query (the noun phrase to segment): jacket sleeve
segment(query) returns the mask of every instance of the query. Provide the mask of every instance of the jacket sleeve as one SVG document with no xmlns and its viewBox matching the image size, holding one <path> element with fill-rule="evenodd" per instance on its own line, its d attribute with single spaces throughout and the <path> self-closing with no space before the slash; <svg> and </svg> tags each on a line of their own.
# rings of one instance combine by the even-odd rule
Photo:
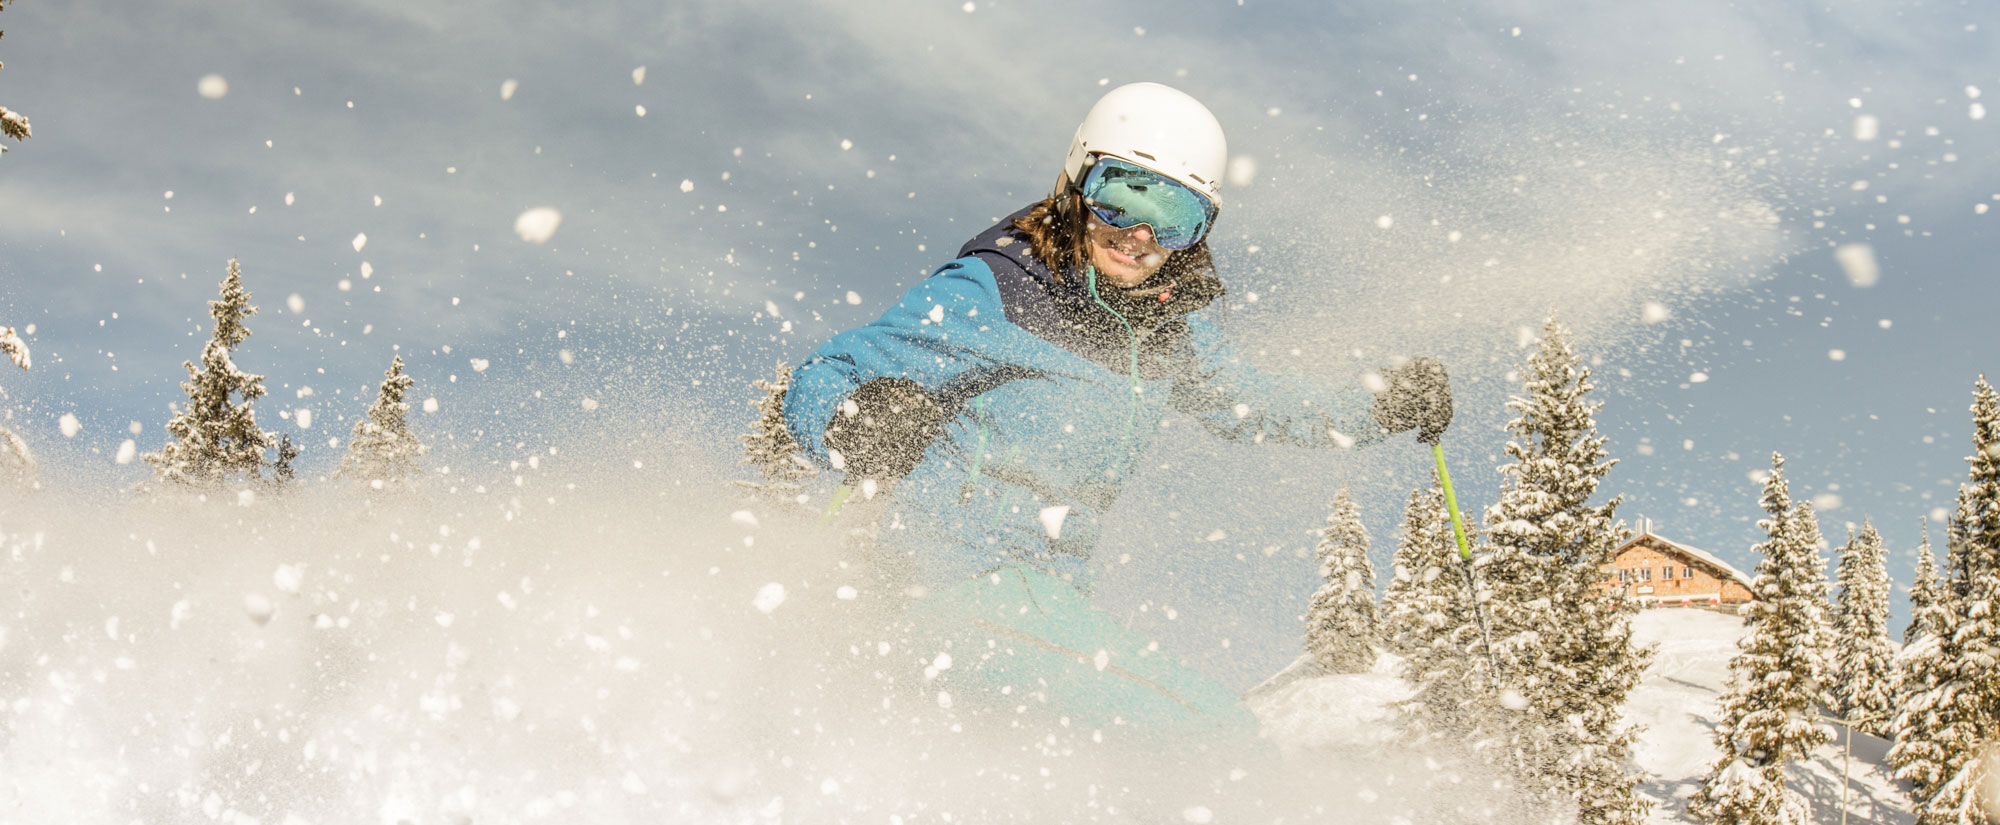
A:
<svg viewBox="0 0 2000 825">
<path fill-rule="evenodd" d="M 1189 367 L 1176 379 L 1170 400 L 1175 408 L 1196 418 L 1212 433 L 1227 440 L 1257 442 L 1267 439 L 1307 447 L 1345 447 L 1373 444 L 1387 437 L 1372 416 L 1373 395 L 1356 381 L 1335 384 L 1298 376 L 1262 371 L 1242 362 L 1216 327 L 1204 319 L 1189 318 L 1189 331 L 1193 352 Z"/>
<path fill-rule="evenodd" d="M 829 464 L 824 438 L 827 425 L 856 388 L 876 378 L 908 378 L 936 396 L 951 378 L 989 360 L 978 347 L 989 325 L 1004 322 L 1004 312 L 988 266 L 974 257 L 952 261 L 912 288 L 876 322 L 835 335 L 796 367 L 783 405 L 787 427 L 808 456 L 823 467 Z"/>
</svg>

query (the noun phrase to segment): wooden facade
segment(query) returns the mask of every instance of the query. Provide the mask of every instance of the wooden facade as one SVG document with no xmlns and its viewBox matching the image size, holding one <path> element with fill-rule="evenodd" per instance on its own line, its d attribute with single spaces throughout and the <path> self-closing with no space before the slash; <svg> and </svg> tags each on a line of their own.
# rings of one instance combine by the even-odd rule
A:
<svg viewBox="0 0 2000 825">
<path fill-rule="evenodd" d="M 1605 568 L 1606 578 L 1600 586 L 1628 588 L 1630 593 L 1649 606 L 1672 607 L 1705 607 L 1738 605 L 1754 600 L 1748 576 L 1712 554 L 1664 539 L 1648 532 L 1640 535 L 1618 549 L 1614 561 Z"/>
</svg>

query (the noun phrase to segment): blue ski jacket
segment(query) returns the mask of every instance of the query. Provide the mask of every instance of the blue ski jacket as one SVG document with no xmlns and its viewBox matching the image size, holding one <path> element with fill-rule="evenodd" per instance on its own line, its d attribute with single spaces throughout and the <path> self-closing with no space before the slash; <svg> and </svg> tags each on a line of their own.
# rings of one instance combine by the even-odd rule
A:
<svg viewBox="0 0 2000 825">
<path fill-rule="evenodd" d="M 1221 439 L 1333 448 L 1372 443 L 1385 436 L 1372 417 L 1372 395 L 1356 383 L 1339 385 L 1259 371 L 1239 360 L 1211 321 L 1185 312 L 1136 321 L 1102 297 L 1092 268 L 1059 279 L 1031 251 L 1008 218 L 979 235 L 872 324 L 835 335 L 795 369 L 783 406 L 788 427 L 805 452 L 822 467 L 830 466 L 823 435 L 849 395 L 872 378 L 905 378 L 915 381 L 943 405 L 948 422 L 913 472 L 896 486 L 882 518 L 880 545 L 913 561 L 917 583 L 934 590 L 1007 564 L 1026 565 L 1087 589 L 1101 520 L 1137 467 L 1170 409 L 1189 415 Z"/>
</svg>

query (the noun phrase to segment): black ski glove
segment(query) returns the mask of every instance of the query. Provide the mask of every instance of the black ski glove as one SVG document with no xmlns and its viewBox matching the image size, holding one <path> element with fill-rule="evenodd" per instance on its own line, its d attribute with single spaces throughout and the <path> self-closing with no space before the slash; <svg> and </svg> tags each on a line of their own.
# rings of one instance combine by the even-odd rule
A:
<svg viewBox="0 0 2000 825">
<path fill-rule="evenodd" d="M 1448 377 L 1443 364 L 1432 358 L 1419 356 L 1410 360 L 1402 367 L 1383 371 L 1382 376 L 1388 386 L 1374 399 L 1373 414 L 1376 422 L 1389 433 L 1398 433 L 1414 429 L 1418 430 L 1418 441 L 1437 445 L 1454 417 Z"/>
<path fill-rule="evenodd" d="M 917 466 L 930 444 L 943 433 L 944 412 L 939 403 L 916 382 L 905 378 L 876 378 L 865 383 L 850 396 L 853 407 L 844 404 L 827 426 L 823 443 L 842 456 L 845 471 L 854 477 L 887 481 L 903 478 Z"/>
</svg>

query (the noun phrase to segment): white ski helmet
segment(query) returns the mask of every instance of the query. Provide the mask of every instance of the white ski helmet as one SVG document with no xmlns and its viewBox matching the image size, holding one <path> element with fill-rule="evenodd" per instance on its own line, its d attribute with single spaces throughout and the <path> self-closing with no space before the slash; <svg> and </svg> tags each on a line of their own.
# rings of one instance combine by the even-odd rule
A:
<svg viewBox="0 0 2000 825">
<path fill-rule="evenodd" d="M 1219 188 L 1227 166 L 1227 148 L 1221 125 L 1207 108 L 1186 93 L 1158 83 L 1140 82 L 1113 89 L 1094 104 L 1074 135 L 1064 166 L 1064 175 L 1070 186 L 1080 182 L 1087 157 L 1096 153 L 1109 154 L 1159 172 L 1208 197 L 1213 204 L 1220 207 Z"/>
</svg>

